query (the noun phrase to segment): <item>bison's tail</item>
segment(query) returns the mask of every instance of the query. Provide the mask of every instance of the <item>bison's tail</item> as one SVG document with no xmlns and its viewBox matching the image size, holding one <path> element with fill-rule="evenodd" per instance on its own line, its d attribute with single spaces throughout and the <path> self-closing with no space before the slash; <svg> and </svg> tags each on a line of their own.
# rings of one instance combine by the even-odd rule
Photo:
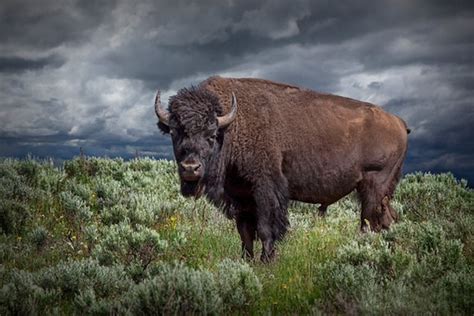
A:
<svg viewBox="0 0 474 316">
<path fill-rule="evenodd" d="M 397 116 L 397 117 L 401 122 L 405 128 L 406 129 L 406 133 L 409 134 L 410 134 L 411 130 L 412 129 L 408 128 L 407 123 L 401 118 Z"/>
</svg>

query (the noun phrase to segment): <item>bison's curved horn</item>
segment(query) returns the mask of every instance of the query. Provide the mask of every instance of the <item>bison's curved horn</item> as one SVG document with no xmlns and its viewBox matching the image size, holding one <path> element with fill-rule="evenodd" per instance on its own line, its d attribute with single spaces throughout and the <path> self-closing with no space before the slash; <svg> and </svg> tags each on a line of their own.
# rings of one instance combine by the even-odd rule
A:
<svg viewBox="0 0 474 316">
<path fill-rule="evenodd" d="M 217 117 L 218 123 L 219 128 L 222 128 L 226 127 L 232 123 L 236 117 L 237 113 L 237 101 L 234 93 L 232 91 L 232 107 L 230 112 L 223 116 Z"/>
<path fill-rule="evenodd" d="M 159 121 L 168 126 L 169 124 L 169 118 L 170 114 L 162 105 L 160 99 L 160 92 L 158 89 L 157 94 L 155 100 L 155 112 L 159 119 Z"/>
</svg>

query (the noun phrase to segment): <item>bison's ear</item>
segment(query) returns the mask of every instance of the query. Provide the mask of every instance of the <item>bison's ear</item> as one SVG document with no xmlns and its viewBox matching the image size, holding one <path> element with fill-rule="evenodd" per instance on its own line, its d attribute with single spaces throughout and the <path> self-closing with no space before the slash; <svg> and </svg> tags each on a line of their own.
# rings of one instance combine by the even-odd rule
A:
<svg viewBox="0 0 474 316">
<path fill-rule="evenodd" d="M 160 131 L 164 134 L 168 134 L 170 133 L 170 129 L 168 125 L 165 124 L 160 121 L 157 124 L 158 127 Z"/>
</svg>

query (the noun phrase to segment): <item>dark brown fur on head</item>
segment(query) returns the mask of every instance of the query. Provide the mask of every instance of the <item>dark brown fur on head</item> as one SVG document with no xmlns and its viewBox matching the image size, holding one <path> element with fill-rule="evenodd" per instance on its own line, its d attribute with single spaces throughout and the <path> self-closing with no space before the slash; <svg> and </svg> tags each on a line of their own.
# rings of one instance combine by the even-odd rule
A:
<svg viewBox="0 0 474 316">
<path fill-rule="evenodd" d="M 207 90 L 202 89 L 194 86 L 190 88 L 184 88 L 178 91 L 178 93 L 170 98 L 170 102 L 171 124 L 176 123 L 180 126 L 172 126 L 174 127 L 183 128 L 186 134 L 195 134 L 208 127 L 216 129 L 216 117 L 222 114 L 222 109 L 216 96 Z M 158 126 L 162 132 L 169 133 L 170 130 L 168 126 L 160 122 Z"/>
<path fill-rule="evenodd" d="M 163 133 L 172 133 L 173 147 L 179 170 L 181 175 L 182 169 L 180 163 L 188 161 L 202 165 L 202 178 L 197 182 L 181 181 L 181 188 L 183 195 L 187 196 L 192 195 L 199 195 L 200 189 L 205 187 L 208 181 L 215 183 L 215 165 L 219 159 L 219 152 L 222 144 L 224 131 L 218 129 L 217 117 L 223 113 L 217 97 L 212 92 L 196 87 L 180 89 L 177 94 L 170 99 L 170 116 L 169 127 L 161 122 L 157 125 Z"/>
</svg>

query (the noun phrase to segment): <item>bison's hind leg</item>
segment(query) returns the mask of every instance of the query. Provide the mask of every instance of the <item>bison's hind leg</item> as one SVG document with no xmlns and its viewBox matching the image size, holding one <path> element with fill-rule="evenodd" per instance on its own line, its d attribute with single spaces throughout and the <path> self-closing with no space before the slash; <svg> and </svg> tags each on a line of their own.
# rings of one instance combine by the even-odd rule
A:
<svg viewBox="0 0 474 316">
<path fill-rule="evenodd" d="M 396 212 L 390 204 L 394 192 L 401 176 L 401 171 L 404 155 L 401 155 L 397 161 L 381 170 L 367 171 L 363 174 L 363 179 L 358 183 L 357 188 L 362 207 L 361 218 L 361 231 L 367 231 L 367 221 L 370 225 L 370 228 L 375 231 L 379 231 L 382 229 L 388 229 L 391 223 L 398 220 L 398 216 Z"/>
<path fill-rule="evenodd" d="M 374 231 L 379 231 L 382 229 L 388 229 L 393 221 L 398 220 L 398 216 L 393 208 L 390 204 L 390 200 L 392 197 L 395 186 L 391 184 L 393 179 L 388 179 L 381 173 L 370 173 L 365 175 L 363 179 L 358 183 L 357 189 L 362 208 L 361 217 L 361 231 L 367 231 L 370 224 L 370 229 Z"/>
<path fill-rule="evenodd" d="M 329 206 L 321 204 L 323 205 L 320 205 L 319 209 L 318 210 L 318 216 L 321 217 L 325 217 L 325 216 L 327 213 L 327 207 Z"/>
</svg>

